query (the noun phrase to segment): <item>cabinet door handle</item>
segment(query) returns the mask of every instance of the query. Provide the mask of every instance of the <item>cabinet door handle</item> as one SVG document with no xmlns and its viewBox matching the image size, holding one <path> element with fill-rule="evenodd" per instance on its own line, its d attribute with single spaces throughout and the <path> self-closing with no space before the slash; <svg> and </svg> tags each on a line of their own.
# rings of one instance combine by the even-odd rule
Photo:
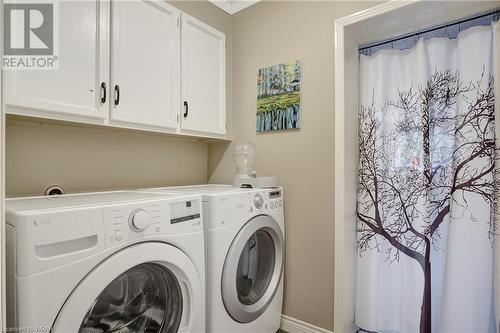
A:
<svg viewBox="0 0 500 333">
<path fill-rule="evenodd" d="M 107 93 L 106 84 L 107 83 L 103 82 L 101 84 L 101 102 L 102 104 L 106 103 Z"/>
<path fill-rule="evenodd" d="M 185 119 L 188 115 L 189 109 L 188 102 L 186 101 L 184 101 L 184 113 L 183 115 Z"/>
<path fill-rule="evenodd" d="M 115 89 L 114 87 L 115 93 L 115 98 L 114 103 L 117 107 L 119 105 L 120 97 L 120 89 L 119 85 L 115 85 Z"/>
</svg>

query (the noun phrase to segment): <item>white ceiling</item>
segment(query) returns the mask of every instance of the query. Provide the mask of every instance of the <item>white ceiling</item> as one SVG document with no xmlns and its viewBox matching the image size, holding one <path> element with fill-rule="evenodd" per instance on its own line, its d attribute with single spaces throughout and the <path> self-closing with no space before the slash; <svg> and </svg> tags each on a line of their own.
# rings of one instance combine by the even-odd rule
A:
<svg viewBox="0 0 500 333">
<path fill-rule="evenodd" d="M 260 1 L 261 0 L 208 0 L 212 3 L 231 15 L 236 13 Z"/>
</svg>

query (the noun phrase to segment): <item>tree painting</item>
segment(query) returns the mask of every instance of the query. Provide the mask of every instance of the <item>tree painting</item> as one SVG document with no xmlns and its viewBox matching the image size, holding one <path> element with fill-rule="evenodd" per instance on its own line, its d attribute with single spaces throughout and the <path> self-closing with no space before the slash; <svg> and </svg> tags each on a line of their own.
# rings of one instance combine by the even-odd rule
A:
<svg viewBox="0 0 500 333">
<path fill-rule="evenodd" d="M 495 191 L 497 187 L 494 176 L 495 170 L 494 79 L 483 74 L 478 82 L 463 83 L 460 79 L 460 73 L 447 70 L 434 72 L 425 85 L 399 92 L 396 99 L 377 107 L 374 102 L 367 106 L 362 105 L 360 112 L 359 152 L 360 156 L 357 217 L 358 247 L 360 256 L 365 251 L 381 251 L 382 242 L 388 245 L 389 250 L 385 252 L 385 260 L 390 264 L 398 262 L 401 256 L 406 256 L 418 264 L 423 274 L 423 291 L 420 318 L 420 333 L 431 333 L 431 249 L 433 242 L 440 238 L 440 226 L 447 221 L 460 224 L 460 218 L 450 213 L 452 206 L 457 205 L 467 210 L 470 199 L 481 200 L 488 204 L 492 213 L 496 210 Z M 393 125 L 388 131 L 382 124 L 389 113 L 393 118 Z M 495 232 L 493 215 L 490 219 L 490 240 Z"/>
<path fill-rule="evenodd" d="M 258 132 L 289 129 L 300 128 L 301 112 L 301 97 L 300 93 L 301 75 L 301 64 L 298 60 L 290 63 L 284 63 L 264 68 L 258 70 L 256 130 Z"/>
</svg>

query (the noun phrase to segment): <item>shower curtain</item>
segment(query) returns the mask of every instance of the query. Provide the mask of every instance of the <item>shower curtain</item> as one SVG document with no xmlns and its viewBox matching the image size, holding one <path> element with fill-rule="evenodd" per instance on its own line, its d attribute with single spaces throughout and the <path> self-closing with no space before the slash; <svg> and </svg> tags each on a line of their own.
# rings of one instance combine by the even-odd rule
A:
<svg viewBox="0 0 500 333">
<path fill-rule="evenodd" d="M 361 331 L 412 333 L 416 332 L 467 333 L 496 332 L 494 301 L 494 260 L 496 191 L 495 146 L 493 56 L 493 27 L 477 26 L 462 31 L 454 38 L 437 38 L 421 39 L 409 50 L 383 49 L 369 55 L 360 54 L 359 177 L 358 187 L 357 232 L 358 253 L 355 320 Z"/>
</svg>

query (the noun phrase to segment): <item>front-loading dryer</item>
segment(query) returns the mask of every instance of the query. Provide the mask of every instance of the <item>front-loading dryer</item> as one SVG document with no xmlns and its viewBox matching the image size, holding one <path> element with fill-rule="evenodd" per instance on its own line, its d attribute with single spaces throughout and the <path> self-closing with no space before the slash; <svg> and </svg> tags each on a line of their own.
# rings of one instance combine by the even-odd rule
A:
<svg viewBox="0 0 500 333">
<path fill-rule="evenodd" d="M 98 193 L 12 199 L 6 200 L 7 224 L 7 312 L 9 327 L 28 332 L 79 333 L 119 332 L 124 333 L 176 333 L 205 333 L 205 285 L 204 240 L 200 195 L 172 195 L 121 191 Z"/>
<path fill-rule="evenodd" d="M 283 192 L 281 188 L 263 189 L 241 189 L 226 185 L 204 185 L 200 186 L 192 186 L 146 189 L 147 191 L 169 193 L 202 194 L 206 241 L 207 261 L 207 333 L 275 333 L 280 327 L 283 293 L 284 255 L 284 229 Z"/>
</svg>

